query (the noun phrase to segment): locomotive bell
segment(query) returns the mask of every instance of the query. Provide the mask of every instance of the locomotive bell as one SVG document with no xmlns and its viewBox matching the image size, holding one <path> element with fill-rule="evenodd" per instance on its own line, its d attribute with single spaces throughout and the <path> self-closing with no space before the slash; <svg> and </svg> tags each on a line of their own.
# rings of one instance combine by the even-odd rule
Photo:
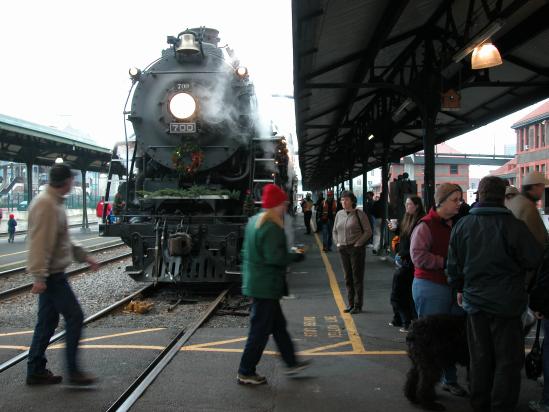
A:
<svg viewBox="0 0 549 412">
<path fill-rule="evenodd" d="M 197 42 L 196 42 L 194 34 L 190 33 L 183 33 L 179 38 L 179 43 L 175 51 L 184 55 L 194 55 L 200 52 L 200 48 Z"/>
</svg>

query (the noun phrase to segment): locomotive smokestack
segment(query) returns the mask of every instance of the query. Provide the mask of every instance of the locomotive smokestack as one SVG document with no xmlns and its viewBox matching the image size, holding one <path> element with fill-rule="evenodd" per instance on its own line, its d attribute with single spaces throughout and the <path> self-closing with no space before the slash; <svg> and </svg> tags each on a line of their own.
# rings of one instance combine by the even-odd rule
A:
<svg viewBox="0 0 549 412">
<path fill-rule="evenodd" d="M 220 40 L 218 36 L 219 32 L 218 30 L 212 28 L 200 27 L 201 28 L 197 28 L 189 29 L 192 31 L 201 35 L 202 35 L 202 41 L 212 44 L 217 47 Z"/>
</svg>

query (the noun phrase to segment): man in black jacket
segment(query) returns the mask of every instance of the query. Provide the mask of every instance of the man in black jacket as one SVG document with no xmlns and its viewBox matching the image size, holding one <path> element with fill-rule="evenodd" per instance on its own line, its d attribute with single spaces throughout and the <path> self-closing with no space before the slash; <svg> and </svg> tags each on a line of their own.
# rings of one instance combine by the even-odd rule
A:
<svg viewBox="0 0 549 412">
<path fill-rule="evenodd" d="M 479 204 L 457 223 L 451 235 L 447 265 L 449 284 L 458 291 L 458 302 L 468 314 L 467 325 L 470 360 L 471 386 L 471 403 L 475 411 L 513 411 L 517 403 L 520 389 L 522 367 L 524 358 L 524 344 L 521 317 L 527 306 L 527 296 L 524 286 L 526 270 L 534 270 L 542 258 L 542 248 L 522 221 L 516 219 L 510 211 L 504 207 L 505 193 L 505 182 L 496 176 L 487 176 L 478 184 Z"/>
</svg>

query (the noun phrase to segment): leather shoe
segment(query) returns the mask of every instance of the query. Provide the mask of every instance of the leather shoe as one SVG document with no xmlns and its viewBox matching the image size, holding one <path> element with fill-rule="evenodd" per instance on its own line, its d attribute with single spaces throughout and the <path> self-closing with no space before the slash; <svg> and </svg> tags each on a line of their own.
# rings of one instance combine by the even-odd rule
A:
<svg viewBox="0 0 549 412">
<path fill-rule="evenodd" d="M 353 306 L 349 306 L 342 311 L 345 313 L 350 313 L 354 308 Z"/>
<path fill-rule="evenodd" d="M 354 307 L 350 312 L 352 314 L 357 314 L 362 312 L 362 309 L 358 307 Z"/>
<path fill-rule="evenodd" d="M 464 397 L 468 395 L 468 392 L 462 387 L 457 383 L 451 383 L 447 384 L 442 384 L 441 388 L 445 391 L 449 392 L 453 395 L 455 396 Z"/>
</svg>

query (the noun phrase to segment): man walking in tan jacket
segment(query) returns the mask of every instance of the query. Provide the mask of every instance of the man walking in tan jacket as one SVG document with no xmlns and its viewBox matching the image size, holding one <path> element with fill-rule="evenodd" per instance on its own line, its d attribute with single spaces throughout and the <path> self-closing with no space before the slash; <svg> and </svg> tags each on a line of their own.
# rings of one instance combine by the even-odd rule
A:
<svg viewBox="0 0 549 412">
<path fill-rule="evenodd" d="M 521 193 L 513 197 L 505 202 L 505 206 L 512 211 L 515 217 L 524 221 L 534 236 L 542 246 L 545 246 L 548 240 L 548 233 L 542 220 L 539 212 L 535 204 L 542 198 L 546 185 L 549 185 L 549 181 L 542 173 L 534 171 L 526 175 L 522 181 Z"/>
<path fill-rule="evenodd" d="M 513 214 L 517 218 L 523 221 L 539 243 L 544 248 L 548 245 L 549 239 L 548 232 L 545 226 L 538 210 L 536 204 L 542 197 L 545 189 L 545 186 L 549 184 L 549 180 L 542 173 L 534 171 L 524 176 L 522 182 L 521 193 L 517 194 L 512 197 L 506 199 L 505 205 Z M 526 288 L 529 289 L 535 275 L 535 271 L 529 271 L 526 276 Z"/>
<path fill-rule="evenodd" d="M 97 270 L 98 265 L 94 258 L 88 256 L 84 249 L 72 243 L 69 236 L 67 221 L 64 205 L 64 196 L 70 192 L 73 182 L 73 174 L 66 164 L 55 164 L 50 170 L 48 187 L 30 203 L 28 218 L 28 256 L 27 271 L 35 278 L 31 292 L 39 295 L 38 308 L 38 318 L 29 352 L 26 383 L 30 385 L 43 384 L 56 384 L 62 382 L 62 377 L 54 374 L 46 368 L 45 351 L 59 321 L 59 313 L 64 316 L 66 327 L 66 359 L 69 384 L 82 386 L 92 384 L 95 378 L 79 369 L 77 361 L 77 351 L 83 323 L 83 314 L 80 305 L 67 280 L 65 270 L 72 262 L 73 257 L 79 262 L 88 262 L 93 270 Z"/>
</svg>

